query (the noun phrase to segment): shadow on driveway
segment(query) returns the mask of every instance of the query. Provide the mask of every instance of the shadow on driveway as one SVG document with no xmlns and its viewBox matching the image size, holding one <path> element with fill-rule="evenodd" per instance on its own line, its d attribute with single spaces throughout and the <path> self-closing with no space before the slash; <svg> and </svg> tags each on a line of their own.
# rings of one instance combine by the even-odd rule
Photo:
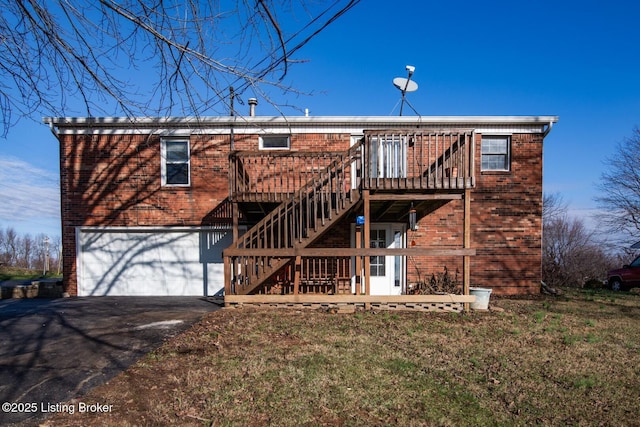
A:
<svg viewBox="0 0 640 427">
<path fill-rule="evenodd" d="M 209 312 L 220 308 L 214 300 L 203 297 L 89 297 L 60 299 L 20 299 L 0 300 L 0 405 L 0 425 L 33 425 L 52 413 L 47 409 L 84 394 L 92 388 L 109 380 L 148 352 L 158 347 L 167 339 L 187 329 Z"/>
</svg>

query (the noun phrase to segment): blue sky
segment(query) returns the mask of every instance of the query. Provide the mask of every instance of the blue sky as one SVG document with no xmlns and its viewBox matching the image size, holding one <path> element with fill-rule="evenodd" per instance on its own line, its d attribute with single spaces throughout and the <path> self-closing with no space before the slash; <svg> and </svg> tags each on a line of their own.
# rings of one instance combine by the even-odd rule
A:
<svg viewBox="0 0 640 427">
<path fill-rule="evenodd" d="M 503 1 L 486 2 L 464 1 L 434 2 L 413 1 L 397 2 L 365 0 L 329 27 L 295 56 L 309 61 L 291 67 L 287 82 L 304 91 L 314 92 L 314 96 L 273 95 L 278 99 L 310 110 L 310 115 L 397 115 L 400 95 L 391 82 L 394 77 L 406 76 L 405 64 L 416 66 L 414 79 L 419 85 L 418 91 L 407 96 L 420 115 L 558 115 L 560 119 L 544 142 L 544 192 L 559 192 L 570 205 L 571 213 L 593 223 L 589 216 L 597 212 L 593 199 L 605 159 L 614 153 L 615 144 L 631 134 L 632 129 L 640 124 L 640 34 L 637 30 L 640 3 L 632 1 L 551 1 L 525 2 Z M 58 144 L 47 127 L 38 123 L 39 114 L 32 120 L 22 120 L 0 144 L 0 195 L 3 202 L 0 208 L 0 227 L 13 227 L 21 233 L 59 235 L 58 175 L 59 171 Z M 274 114 L 263 101 L 258 107 L 257 114 Z"/>
</svg>

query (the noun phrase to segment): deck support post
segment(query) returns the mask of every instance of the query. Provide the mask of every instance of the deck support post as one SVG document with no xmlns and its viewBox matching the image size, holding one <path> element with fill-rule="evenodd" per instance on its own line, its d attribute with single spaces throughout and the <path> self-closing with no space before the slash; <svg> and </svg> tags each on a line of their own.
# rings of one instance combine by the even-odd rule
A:
<svg viewBox="0 0 640 427">
<path fill-rule="evenodd" d="M 237 241 L 239 237 L 239 214 L 238 203 L 234 201 L 231 205 L 232 227 L 232 232 L 233 242 Z"/>
<path fill-rule="evenodd" d="M 464 192 L 464 200 L 463 243 L 463 248 L 466 249 L 470 248 L 471 241 L 470 218 L 470 202 L 471 190 L 467 188 Z M 470 264 L 471 260 L 470 256 L 466 255 L 463 258 L 463 295 L 469 295 L 470 291 Z M 469 302 L 464 302 L 464 310 L 469 312 Z"/>
<path fill-rule="evenodd" d="M 227 301 L 226 296 L 231 294 L 231 275 L 232 275 L 230 262 L 232 257 L 227 256 L 223 256 L 224 279 L 224 283 L 225 301 L 224 303 L 225 307 L 229 307 L 229 303 Z"/>
<path fill-rule="evenodd" d="M 362 288 L 361 290 L 362 279 L 361 275 L 362 269 L 362 257 L 358 255 L 355 258 L 355 294 L 360 296 Z M 356 225 L 355 232 L 355 246 L 357 249 L 361 249 L 362 237 L 362 228 L 360 225 Z"/>
<path fill-rule="evenodd" d="M 364 205 L 364 215 L 365 219 L 364 224 L 364 242 L 363 244 L 364 248 L 370 248 L 370 228 L 371 220 L 370 216 L 371 212 L 370 205 L 370 190 L 366 189 L 362 193 Z M 365 295 L 370 295 L 370 257 L 365 255 L 364 260 L 364 269 L 365 291 Z M 365 309 L 368 310 L 372 307 L 370 303 L 365 303 Z"/>
<path fill-rule="evenodd" d="M 295 260 L 294 269 L 294 286 L 293 291 L 294 295 L 298 295 L 299 293 L 300 280 L 301 272 L 301 261 L 302 257 L 300 256 L 296 256 Z"/>
</svg>

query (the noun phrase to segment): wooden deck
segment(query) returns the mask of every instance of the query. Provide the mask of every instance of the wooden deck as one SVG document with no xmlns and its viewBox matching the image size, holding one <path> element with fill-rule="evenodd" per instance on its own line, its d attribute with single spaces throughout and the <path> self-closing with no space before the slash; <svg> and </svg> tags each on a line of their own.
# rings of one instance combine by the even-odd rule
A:
<svg viewBox="0 0 640 427">
<path fill-rule="evenodd" d="M 368 132 L 359 144 L 344 152 L 247 151 L 232 153 L 230 157 L 230 195 L 233 202 L 281 202 L 294 195 L 302 188 L 312 182 L 332 182 L 337 185 L 327 190 L 331 192 L 368 189 L 374 192 L 380 190 L 392 190 L 396 192 L 435 190 L 463 190 L 475 187 L 474 152 L 474 132 L 465 130 L 444 132 L 409 132 L 405 130 L 398 131 Z M 347 158 L 351 160 L 350 164 L 339 169 L 337 176 L 329 176 L 332 164 L 343 164 Z"/>
<path fill-rule="evenodd" d="M 225 296 L 225 307 L 241 307 L 245 306 L 279 308 L 314 309 L 334 309 L 341 310 L 347 308 L 363 310 L 388 310 L 433 311 L 440 312 L 445 311 L 460 312 L 464 310 L 465 305 L 475 301 L 475 296 L 469 295 L 412 295 L 390 296 L 358 295 L 321 295 L 302 294 L 298 295 L 233 295 Z"/>
<path fill-rule="evenodd" d="M 412 309 L 456 311 L 467 309 L 474 298 L 468 295 L 470 257 L 476 254 L 470 246 L 469 210 L 470 191 L 475 185 L 474 156 L 475 136 L 473 131 L 399 131 L 367 132 L 360 141 L 343 152 L 305 152 L 283 151 L 235 152 L 230 155 L 230 199 L 235 213 L 244 208 L 253 212 L 263 212 L 243 235 L 239 235 L 238 222 L 234 219 L 234 243 L 224 251 L 225 273 L 225 302 L 226 306 L 247 305 L 329 307 L 344 305 L 361 308 Z M 450 256 L 463 258 L 463 295 L 403 295 L 394 297 L 370 296 L 369 260 L 375 256 L 418 257 Z M 464 244 L 456 248 L 407 248 L 387 249 L 370 247 L 369 228 L 371 222 L 408 222 L 409 210 L 428 214 L 449 201 L 464 199 Z M 361 215 L 368 219 L 362 228 L 356 227 L 355 242 L 362 242 L 363 248 L 316 248 L 311 244 L 344 218 L 355 223 L 355 215 Z M 355 295 L 351 295 L 353 271 L 362 272 L 355 275 Z"/>
</svg>

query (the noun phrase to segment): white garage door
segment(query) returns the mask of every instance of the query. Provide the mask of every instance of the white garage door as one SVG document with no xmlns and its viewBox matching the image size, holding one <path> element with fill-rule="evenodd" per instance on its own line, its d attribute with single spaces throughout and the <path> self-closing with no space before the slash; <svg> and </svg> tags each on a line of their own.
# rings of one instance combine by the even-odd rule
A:
<svg viewBox="0 0 640 427">
<path fill-rule="evenodd" d="M 224 286 L 222 251 L 232 243 L 232 231 L 227 229 L 216 230 L 172 229 L 168 230 L 130 229 L 78 229 L 78 296 L 194 296 L 213 295 L 222 290 Z"/>
</svg>

